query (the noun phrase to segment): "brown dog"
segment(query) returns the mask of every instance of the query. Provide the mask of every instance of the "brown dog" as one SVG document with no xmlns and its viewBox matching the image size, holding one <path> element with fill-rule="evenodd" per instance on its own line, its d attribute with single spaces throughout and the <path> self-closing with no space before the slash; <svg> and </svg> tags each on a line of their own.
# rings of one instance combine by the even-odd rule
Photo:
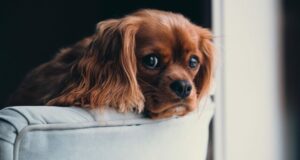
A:
<svg viewBox="0 0 300 160">
<path fill-rule="evenodd" d="M 61 50 L 54 59 L 38 67 L 31 72 L 27 76 L 10 100 L 10 105 L 48 105 L 77 106 L 95 108 L 104 108 L 104 106 L 112 107 L 121 112 L 134 111 L 143 111 L 153 118 L 163 118 L 175 115 L 182 116 L 196 108 L 199 100 L 207 93 L 212 80 L 214 56 L 211 33 L 206 29 L 195 25 L 181 15 L 169 12 L 154 10 L 140 10 L 123 18 L 106 20 L 98 23 L 95 34 L 87 38 L 68 48 Z"/>
</svg>

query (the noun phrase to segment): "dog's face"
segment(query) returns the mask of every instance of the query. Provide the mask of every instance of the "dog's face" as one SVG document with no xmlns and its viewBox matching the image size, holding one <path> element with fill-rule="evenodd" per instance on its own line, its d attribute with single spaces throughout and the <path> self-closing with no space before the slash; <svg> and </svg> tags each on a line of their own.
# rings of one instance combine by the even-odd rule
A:
<svg viewBox="0 0 300 160">
<path fill-rule="evenodd" d="M 160 118 L 169 117 L 175 115 L 184 115 L 196 108 L 198 102 L 208 91 L 212 78 L 214 55 L 211 41 L 212 37 L 209 31 L 192 23 L 180 14 L 155 10 L 142 10 L 120 19 L 113 19 L 100 22 L 97 26 L 97 31 L 87 53 L 82 58 L 75 69 L 82 75 L 79 87 L 69 90 L 72 95 L 64 94 L 67 98 L 71 99 L 70 104 L 80 101 L 81 105 L 88 105 L 92 107 L 107 105 L 111 106 L 122 112 L 129 111 L 135 109 L 139 111 L 144 110 L 151 118 Z"/>
<path fill-rule="evenodd" d="M 173 19 L 173 24 L 170 24 L 163 16 L 156 19 L 149 19 L 144 21 L 140 27 L 136 35 L 136 47 L 135 52 L 137 59 L 137 76 L 139 85 L 145 98 L 145 105 L 146 113 L 153 118 L 168 117 L 174 115 L 183 115 L 195 109 L 202 92 L 206 92 L 198 83 L 204 83 L 206 77 L 199 77 L 200 71 L 201 69 L 205 69 L 208 58 L 212 58 L 205 55 L 207 54 L 201 41 L 202 39 L 201 34 L 206 34 L 207 30 L 203 30 L 202 33 L 200 28 L 192 24 L 182 17 L 177 15 Z"/>
</svg>

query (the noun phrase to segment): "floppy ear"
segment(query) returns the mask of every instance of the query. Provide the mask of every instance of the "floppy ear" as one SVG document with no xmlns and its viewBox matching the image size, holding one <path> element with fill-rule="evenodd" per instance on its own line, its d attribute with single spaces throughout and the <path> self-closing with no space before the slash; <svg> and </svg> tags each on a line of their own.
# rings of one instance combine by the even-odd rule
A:
<svg viewBox="0 0 300 160">
<path fill-rule="evenodd" d="M 57 104 L 83 106 L 95 108 L 102 108 L 105 106 L 109 106 L 114 108 L 121 112 L 124 112 L 134 110 L 142 111 L 144 106 L 144 98 L 136 79 L 137 72 L 135 50 L 135 35 L 138 29 L 137 20 L 130 17 L 126 17 L 122 19 L 113 19 L 100 22 L 97 26 L 97 31 L 95 34 L 94 38 L 87 51 L 73 68 L 74 75 L 77 75 L 78 82 L 72 85 L 68 88 L 58 97 L 48 102 L 51 104 Z"/>
<path fill-rule="evenodd" d="M 197 89 L 197 94 L 198 98 L 201 98 L 207 94 L 208 94 L 211 84 L 213 80 L 214 68 L 215 54 L 215 50 L 212 41 L 212 34 L 208 29 L 197 27 L 198 31 L 198 33 L 200 36 L 199 44 L 200 50 L 202 53 L 202 58 L 200 68 L 196 76 L 194 81 Z"/>
</svg>

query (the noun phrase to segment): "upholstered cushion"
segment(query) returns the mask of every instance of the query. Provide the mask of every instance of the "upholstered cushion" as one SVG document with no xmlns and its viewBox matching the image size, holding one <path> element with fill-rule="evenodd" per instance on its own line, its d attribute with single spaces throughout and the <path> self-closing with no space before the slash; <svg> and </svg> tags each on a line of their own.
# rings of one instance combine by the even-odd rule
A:
<svg viewBox="0 0 300 160">
<path fill-rule="evenodd" d="M 121 160 L 204 160 L 206 155 L 208 132 L 208 125 L 213 113 L 213 108 L 209 105 L 200 106 L 198 110 L 184 117 L 174 117 L 169 119 L 159 120 L 152 120 L 145 118 L 140 115 L 132 113 L 124 114 L 118 113 L 113 110 L 107 109 L 103 112 L 73 107 L 35 106 L 22 106 L 6 108 L 0 111 L 0 160 Z"/>
</svg>

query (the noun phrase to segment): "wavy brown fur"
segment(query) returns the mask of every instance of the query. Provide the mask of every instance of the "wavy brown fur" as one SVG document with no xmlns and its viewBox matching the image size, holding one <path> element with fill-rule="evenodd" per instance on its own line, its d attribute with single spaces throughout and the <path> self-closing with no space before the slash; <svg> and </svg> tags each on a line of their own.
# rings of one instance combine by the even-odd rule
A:
<svg viewBox="0 0 300 160">
<path fill-rule="evenodd" d="M 28 74 L 15 93 L 11 96 L 10 105 L 48 105 L 77 106 L 102 109 L 106 106 L 112 107 L 121 112 L 126 112 L 135 110 L 140 112 L 144 110 L 153 118 L 159 118 L 168 117 L 174 115 L 184 115 L 194 109 L 197 105 L 199 100 L 208 92 L 213 73 L 214 54 L 211 33 L 207 30 L 192 23 L 180 14 L 155 10 L 141 10 L 119 19 L 111 19 L 98 23 L 95 34 L 66 49 L 62 49 L 52 60 L 36 68 Z M 185 79 L 191 83 L 193 87 L 191 95 L 184 100 L 180 100 L 169 88 L 171 82 L 177 79 Z M 162 58 L 162 62 L 166 62 L 165 67 L 157 71 L 146 69 L 142 64 L 142 58 L 149 52 L 160 52 Z M 186 68 L 186 60 L 192 53 L 200 59 L 200 64 L 196 71 Z"/>
</svg>

